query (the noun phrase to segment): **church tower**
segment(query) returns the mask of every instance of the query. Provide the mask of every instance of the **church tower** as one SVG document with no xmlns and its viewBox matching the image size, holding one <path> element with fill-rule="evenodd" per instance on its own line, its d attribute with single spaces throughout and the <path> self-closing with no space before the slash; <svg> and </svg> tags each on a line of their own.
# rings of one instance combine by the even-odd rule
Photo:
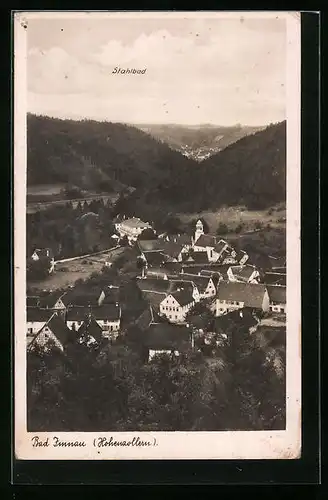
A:
<svg viewBox="0 0 328 500">
<path fill-rule="evenodd" d="M 199 238 L 200 236 L 204 234 L 203 225 L 203 224 L 201 220 L 198 220 L 196 224 L 195 237 L 195 243 Z"/>
</svg>

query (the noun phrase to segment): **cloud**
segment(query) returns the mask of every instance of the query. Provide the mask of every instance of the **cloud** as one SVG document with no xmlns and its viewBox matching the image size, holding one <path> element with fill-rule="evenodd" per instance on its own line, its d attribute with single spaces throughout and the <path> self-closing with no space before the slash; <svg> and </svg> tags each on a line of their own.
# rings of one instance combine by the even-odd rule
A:
<svg viewBox="0 0 328 500">
<path fill-rule="evenodd" d="M 91 49 L 73 53 L 63 46 L 56 46 L 43 50 L 33 46 L 29 51 L 28 59 L 29 110 L 35 112 L 52 113 L 56 116 L 83 115 L 101 119 L 112 116 L 114 121 L 159 121 L 198 122 L 233 123 L 237 122 L 258 124 L 284 119 L 285 95 L 285 33 L 275 29 L 266 32 L 251 24 L 232 21 L 220 24 L 216 30 L 195 32 L 183 35 L 173 34 L 167 29 L 159 29 L 148 34 L 142 33 L 129 43 L 116 39 L 112 39 Z M 147 68 L 146 75 L 112 75 L 112 69 L 117 66 L 124 68 Z"/>
</svg>

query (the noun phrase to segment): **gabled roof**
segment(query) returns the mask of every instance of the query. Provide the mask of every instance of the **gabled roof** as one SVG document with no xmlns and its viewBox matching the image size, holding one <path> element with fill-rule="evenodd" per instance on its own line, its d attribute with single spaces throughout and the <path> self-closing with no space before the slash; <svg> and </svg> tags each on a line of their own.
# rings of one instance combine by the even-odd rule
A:
<svg viewBox="0 0 328 500">
<path fill-rule="evenodd" d="M 256 269 L 254 266 L 248 265 L 241 265 L 237 266 L 231 266 L 230 268 L 233 274 L 236 278 L 246 282 L 248 281 Z"/>
<path fill-rule="evenodd" d="M 49 328 L 59 341 L 62 345 L 64 347 L 66 346 L 68 342 L 72 339 L 72 333 L 65 323 L 62 318 L 56 315 L 52 317 L 48 323 Z"/>
<path fill-rule="evenodd" d="M 64 321 L 57 315 L 53 314 L 49 321 L 44 325 L 28 344 L 28 350 L 33 349 L 33 345 L 34 345 L 44 329 L 46 325 L 64 348 L 72 339 L 73 341 L 72 333 L 66 325 Z"/>
<path fill-rule="evenodd" d="M 188 350 L 191 346 L 191 333 L 190 329 L 183 325 L 178 325 L 163 323 L 159 323 L 157 324 L 151 324 L 145 333 L 142 341 L 145 347 L 154 350 L 174 350 L 183 351 Z"/>
<path fill-rule="evenodd" d="M 194 302 L 191 289 L 189 288 L 183 288 L 185 289 L 178 290 L 171 293 L 171 295 L 179 304 L 181 306 L 187 305 L 193 302 Z"/>
<path fill-rule="evenodd" d="M 149 303 L 146 308 L 135 322 L 135 323 L 141 330 L 145 330 L 149 327 L 151 323 L 157 323 L 160 319 L 157 313 L 153 310 L 153 306 Z"/>
<path fill-rule="evenodd" d="M 76 306 L 72 306 L 68 308 L 66 318 L 67 321 L 84 321 L 86 317 L 90 314 L 91 310 L 91 308 L 87 307 Z"/>
<path fill-rule="evenodd" d="M 265 285 L 261 284 L 254 284 L 234 282 L 225 283 L 221 282 L 218 287 L 217 298 L 220 300 L 236 301 L 243 302 L 245 307 L 257 308 L 261 308 L 263 303 L 264 295 L 266 291 Z"/>
<path fill-rule="evenodd" d="M 154 251 L 152 252 L 144 252 L 144 255 L 148 266 L 151 267 L 159 267 L 167 261 L 167 256 L 162 253 L 163 252 L 158 251 Z"/>
<path fill-rule="evenodd" d="M 168 241 L 170 242 L 164 242 L 164 247 L 162 251 L 163 255 L 167 255 L 173 258 L 178 258 L 178 257 L 183 249 L 184 247 L 184 245 L 177 243 L 172 242 Z"/>
<path fill-rule="evenodd" d="M 169 280 L 158 278 L 151 278 L 147 277 L 147 278 L 137 280 L 137 284 L 140 290 L 144 292 L 144 291 L 148 291 L 167 292 L 169 291 L 171 285 Z"/>
<path fill-rule="evenodd" d="M 241 250 L 236 250 L 236 259 L 239 263 L 240 261 L 244 256 L 245 258 L 245 255 L 248 255 L 245 251 Z"/>
<path fill-rule="evenodd" d="M 164 292 L 152 291 L 144 291 L 142 292 L 143 296 L 148 303 L 157 308 L 158 308 L 161 302 L 167 297 L 168 293 Z"/>
<path fill-rule="evenodd" d="M 102 334 L 102 330 L 94 318 L 90 318 L 84 321 L 78 330 L 78 335 L 81 337 L 88 338 L 86 337 L 91 336 L 99 343 L 101 342 L 103 338 Z"/>
<path fill-rule="evenodd" d="M 223 240 L 221 240 L 214 246 L 214 250 L 218 253 L 221 253 L 223 249 L 224 249 L 227 244 L 227 242 Z"/>
<path fill-rule="evenodd" d="M 110 285 L 103 289 L 105 296 L 105 297 L 102 302 L 102 305 L 114 303 L 118 303 L 119 301 L 120 291 L 119 286 L 114 285 Z"/>
<path fill-rule="evenodd" d="M 54 311 L 47 309 L 36 307 L 27 307 L 27 322 L 48 322 L 51 317 L 55 314 L 56 314 Z"/>
<path fill-rule="evenodd" d="M 119 306 L 114 304 L 105 304 L 107 305 L 103 305 L 96 307 L 92 308 L 92 316 L 97 320 L 104 320 L 115 321 L 119 320 L 121 315 L 121 311 Z"/>
<path fill-rule="evenodd" d="M 273 302 L 282 304 L 286 304 L 286 286 L 279 286 L 268 285 L 267 288 L 269 296 L 270 302 Z"/>
<path fill-rule="evenodd" d="M 206 290 L 210 280 L 211 280 L 211 277 L 198 275 L 188 274 L 190 273 L 184 273 L 180 275 L 181 278 L 192 281 L 196 286 L 198 290 L 200 293 L 204 293 Z"/>
<path fill-rule="evenodd" d="M 286 286 L 286 274 L 284 273 L 280 273 L 267 272 L 264 276 L 264 282 L 269 285 L 281 285 Z"/>
<path fill-rule="evenodd" d="M 163 248 L 165 243 L 163 239 L 154 239 L 150 240 L 139 240 L 137 241 L 137 245 L 141 252 L 146 252 L 161 251 Z"/>
<path fill-rule="evenodd" d="M 180 273 L 182 268 L 182 263 L 180 262 L 168 262 L 170 261 L 163 263 L 162 268 L 163 272 L 170 273 Z"/>
<path fill-rule="evenodd" d="M 58 291 L 51 292 L 41 297 L 40 298 L 41 307 L 49 308 L 53 308 L 58 300 L 61 298 L 65 299 L 64 298 L 64 296 L 68 293 L 61 290 L 56 290 Z M 63 302 L 64 304 L 64 300 L 63 299 Z"/>
<path fill-rule="evenodd" d="M 78 291 L 73 289 L 66 294 L 63 298 L 65 305 L 82 306 L 90 306 L 88 305 L 94 306 L 98 305 L 98 301 L 103 288 L 99 287 L 94 287 L 91 289 L 86 289 Z"/>
<path fill-rule="evenodd" d="M 173 235 L 168 235 L 166 236 L 166 240 L 171 242 L 179 244 L 184 246 L 188 246 L 192 245 L 192 238 L 190 235 L 186 234 L 177 234 Z"/>
<path fill-rule="evenodd" d="M 206 264 L 209 263 L 208 255 L 206 251 L 202 251 L 196 252 L 197 251 L 193 252 L 192 253 L 188 259 L 188 261 L 190 260 L 196 263 L 202 264 Z"/>
<path fill-rule="evenodd" d="M 208 247 L 212 247 L 214 248 L 216 244 L 216 237 L 208 234 L 203 234 L 196 240 L 195 245 L 197 246 Z"/>
</svg>

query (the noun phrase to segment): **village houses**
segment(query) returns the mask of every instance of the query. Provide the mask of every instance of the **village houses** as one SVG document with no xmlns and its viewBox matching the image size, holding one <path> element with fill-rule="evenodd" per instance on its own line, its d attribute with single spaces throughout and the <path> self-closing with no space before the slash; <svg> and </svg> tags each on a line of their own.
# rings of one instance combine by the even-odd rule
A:
<svg viewBox="0 0 328 500">
<path fill-rule="evenodd" d="M 216 302 L 215 313 L 217 317 L 228 312 L 246 307 L 261 312 L 265 312 L 269 311 L 269 295 L 266 286 L 262 284 L 255 284 L 235 282 L 221 282 L 218 288 L 218 291 L 216 297 Z"/>
</svg>

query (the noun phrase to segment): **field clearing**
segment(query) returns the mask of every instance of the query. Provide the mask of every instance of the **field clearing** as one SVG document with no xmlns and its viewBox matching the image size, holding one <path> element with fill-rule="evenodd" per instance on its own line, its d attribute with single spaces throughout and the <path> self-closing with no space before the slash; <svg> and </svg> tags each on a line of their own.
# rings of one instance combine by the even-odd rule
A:
<svg viewBox="0 0 328 500">
<path fill-rule="evenodd" d="M 99 255 L 68 262 L 60 263 L 56 264 L 56 269 L 53 274 L 43 280 L 38 281 L 28 282 L 28 286 L 33 289 L 38 291 L 45 290 L 47 291 L 67 288 L 74 285 L 76 281 L 81 279 L 84 280 L 88 279 L 93 273 L 100 273 L 104 265 L 106 260 L 110 260 L 110 262 L 114 262 L 117 257 L 124 251 L 124 248 L 120 248 L 111 252 L 107 251 Z"/>
<path fill-rule="evenodd" d="M 243 224 L 242 232 L 254 229 L 254 225 L 259 222 L 265 226 L 269 224 L 274 228 L 284 228 L 286 223 L 284 219 L 286 218 L 286 209 L 282 204 L 279 206 L 264 210 L 247 210 L 242 207 L 225 207 L 215 211 L 205 211 L 200 213 L 186 214 L 178 214 L 178 216 L 183 223 L 188 223 L 193 220 L 201 217 L 205 219 L 209 227 L 210 233 L 216 233 L 219 224 L 226 224 L 230 231 L 233 231 L 239 224 Z"/>
<path fill-rule="evenodd" d="M 65 184 L 41 184 L 39 185 L 33 185 L 27 186 L 27 195 L 38 196 L 36 195 L 45 196 L 49 196 L 58 194 L 65 188 Z"/>
</svg>

